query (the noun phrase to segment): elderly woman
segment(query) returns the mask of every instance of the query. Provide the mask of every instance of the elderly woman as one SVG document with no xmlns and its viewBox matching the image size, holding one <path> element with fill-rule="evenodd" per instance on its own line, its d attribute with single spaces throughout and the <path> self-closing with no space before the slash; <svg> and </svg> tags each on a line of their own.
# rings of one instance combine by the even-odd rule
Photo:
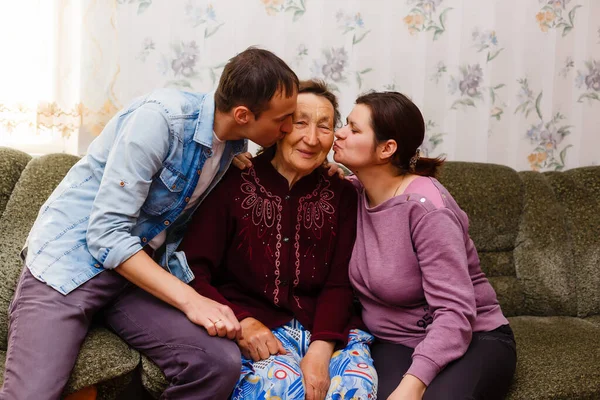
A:
<svg viewBox="0 0 600 400">
<path fill-rule="evenodd" d="M 232 394 L 233 399 L 286 399 L 375 398 L 376 379 L 369 348 L 372 336 L 358 329 L 351 329 L 353 294 L 349 280 L 348 267 L 355 236 L 357 198 L 352 184 L 337 177 L 329 177 L 322 165 L 334 141 L 334 127 L 339 120 L 336 98 L 322 82 L 307 81 L 300 84 L 297 108 L 293 118 L 293 131 L 253 160 L 253 166 L 245 171 L 230 170 L 194 217 L 182 246 L 196 279 L 191 283 L 198 292 L 230 308 L 241 323 L 243 336 L 237 342 L 243 355 L 241 376 Z M 226 330 L 226 321 L 215 320 L 216 330 Z"/>
</svg>

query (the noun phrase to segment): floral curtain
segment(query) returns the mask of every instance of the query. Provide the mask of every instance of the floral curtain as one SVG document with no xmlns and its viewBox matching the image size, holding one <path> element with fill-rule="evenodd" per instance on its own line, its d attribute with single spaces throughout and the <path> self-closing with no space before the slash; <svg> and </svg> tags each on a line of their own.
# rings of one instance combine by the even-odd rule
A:
<svg viewBox="0 0 600 400">
<path fill-rule="evenodd" d="M 234 54 L 253 44 L 269 49 L 282 56 L 301 78 L 324 78 L 339 95 L 342 114 L 348 114 L 357 95 L 368 90 L 398 90 L 410 96 L 424 113 L 428 130 L 422 151 L 430 156 L 445 155 L 446 159 L 498 163 L 520 170 L 558 170 L 600 163 L 600 0 L 186 0 L 61 0 L 36 2 L 55 5 L 54 19 L 63 18 L 54 27 L 70 38 L 78 37 L 78 54 L 56 45 L 55 64 L 62 65 L 76 55 L 77 63 L 68 62 L 68 73 L 55 70 L 56 89 L 63 87 L 72 76 L 78 90 L 67 96 L 57 94 L 23 111 L 0 96 L 0 146 L 20 117 L 30 116 L 28 130 L 36 130 L 39 137 L 46 135 L 45 128 L 76 139 L 76 145 L 64 150 L 82 153 L 109 118 L 132 98 L 158 87 L 173 87 L 193 91 L 214 90 L 224 64 Z"/>
</svg>

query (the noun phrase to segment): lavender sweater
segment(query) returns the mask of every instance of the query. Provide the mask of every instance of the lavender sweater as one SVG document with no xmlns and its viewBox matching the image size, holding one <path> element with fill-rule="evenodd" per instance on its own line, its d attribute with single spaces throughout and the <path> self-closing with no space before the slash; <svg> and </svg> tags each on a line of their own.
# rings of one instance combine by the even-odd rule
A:
<svg viewBox="0 0 600 400">
<path fill-rule="evenodd" d="M 356 181 L 359 193 L 357 235 L 350 265 L 350 278 L 363 306 L 362 319 L 371 332 L 379 339 L 415 348 L 411 366 L 407 372 L 415 376 L 428 385 L 447 364 L 463 356 L 469 346 L 473 332 L 489 331 L 508 323 L 501 310 L 494 291 L 481 269 L 476 249 L 468 234 L 468 218 L 445 188 L 435 178 L 417 177 L 407 188 L 404 193 L 370 209 L 362 186 Z"/>
</svg>

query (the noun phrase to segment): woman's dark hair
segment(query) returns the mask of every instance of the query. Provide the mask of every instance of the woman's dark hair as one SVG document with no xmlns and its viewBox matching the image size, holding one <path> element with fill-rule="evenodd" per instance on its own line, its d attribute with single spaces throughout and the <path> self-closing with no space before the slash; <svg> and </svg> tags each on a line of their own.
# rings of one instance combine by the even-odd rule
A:
<svg viewBox="0 0 600 400">
<path fill-rule="evenodd" d="M 299 83 L 298 95 L 308 93 L 325 98 L 327 100 L 332 104 L 334 111 L 334 129 L 340 126 L 341 116 L 338 107 L 338 101 L 336 95 L 331 92 L 325 82 L 321 80 L 304 80 Z M 276 148 L 276 144 L 267 148 L 263 148 L 258 151 L 257 154 L 266 153 L 271 157 L 275 155 Z"/>
<path fill-rule="evenodd" d="M 400 174 L 412 173 L 423 176 L 436 176 L 439 168 L 445 161 L 442 157 L 432 158 L 419 157 L 417 151 L 423 142 L 425 131 L 425 125 L 423 117 L 418 107 L 406 96 L 397 92 L 372 92 L 357 97 L 356 104 L 363 104 L 371 110 L 371 126 L 375 134 L 376 145 L 380 143 L 391 139 L 396 141 L 398 150 L 393 154 L 391 162 L 398 169 Z"/>
<path fill-rule="evenodd" d="M 215 93 L 215 104 L 217 109 L 222 112 L 227 112 L 236 106 L 243 105 L 249 108 L 258 120 L 261 113 L 268 108 L 268 104 L 274 95 L 280 91 L 287 97 L 291 97 L 298 89 L 299 82 L 297 76 L 284 61 L 271 52 L 266 50 L 251 47 L 231 58 L 225 66 Z"/>
</svg>

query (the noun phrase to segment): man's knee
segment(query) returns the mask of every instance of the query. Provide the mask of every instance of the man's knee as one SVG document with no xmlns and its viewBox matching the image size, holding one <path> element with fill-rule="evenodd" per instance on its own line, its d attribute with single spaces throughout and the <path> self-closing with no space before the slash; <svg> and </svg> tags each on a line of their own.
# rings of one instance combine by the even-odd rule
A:
<svg viewBox="0 0 600 400">
<path fill-rule="evenodd" d="M 172 375 L 178 376 L 179 380 L 188 381 L 188 382 L 196 380 L 201 377 L 205 379 L 215 380 L 217 384 L 233 386 L 239 377 L 241 369 L 241 357 L 240 352 L 237 346 L 234 342 L 227 339 L 215 338 L 210 345 L 205 348 L 201 348 L 189 346 L 183 346 L 179 347 L 174 351 L 173 358 L 177 362 L 175 368 L 171 370 Z M 168 375 L 169 371 L 164 371 Z"/>
<path fill-rule="evenodd" d="M 220 339 L 216 342 L 216 346 L 212 346 L 207 353 L 210 359 L 210 363 L 215 366 L 215 369 L 221 374 L 231 380 L 235 383 L 239 378 L 241 370 L 241 353 L 236 343 L 227 339 Z"/>
</svg>

